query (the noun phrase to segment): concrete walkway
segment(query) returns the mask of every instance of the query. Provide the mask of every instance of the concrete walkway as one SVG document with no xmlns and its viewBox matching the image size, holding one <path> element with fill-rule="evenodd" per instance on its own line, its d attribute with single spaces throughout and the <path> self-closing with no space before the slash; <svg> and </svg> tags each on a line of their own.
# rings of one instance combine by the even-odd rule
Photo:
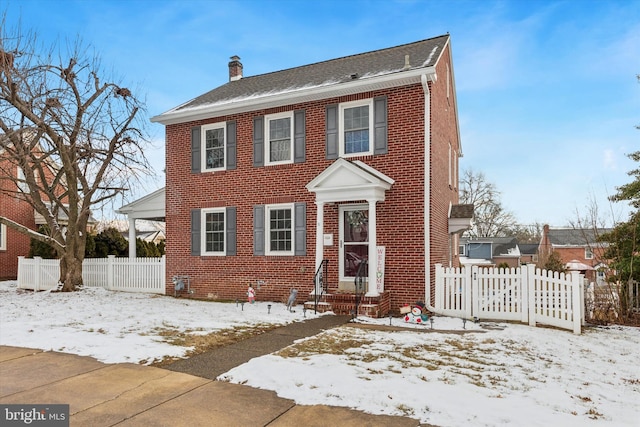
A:
<svg viewBox="0 0 640 427">
<path fill-rule="evenodd" d="M 174 363 L 164 369 L 127 363 L 121 364 L 104 364 L 92 358 L 53 352 L 5 346 L 0 346 L 0 404 L 70 404 L 70 426 L 192 426 L 306 426 L 372 426 L 415 427 L 420 425 L 418 421 L 407 417 L 377 416 L 346 408 L 320 405 L 307 406 L 297 405 L 291 400 L 279 398 L 274 392 L 214 380 L 218 375 L 255 357 L 276 351 L 303 337 L 315 335 L 325 329 L 343 324 L 349 319 L 339 316 L 323 316 L 318 318 L 288 325 L 241 342 Z"/>
</svg>

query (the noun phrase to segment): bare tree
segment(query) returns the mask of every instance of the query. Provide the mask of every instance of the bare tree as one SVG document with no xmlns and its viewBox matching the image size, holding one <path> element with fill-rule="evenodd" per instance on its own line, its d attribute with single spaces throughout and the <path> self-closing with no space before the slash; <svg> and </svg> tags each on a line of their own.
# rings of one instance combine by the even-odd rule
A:
<svg viewBox="0 0 640 427">
<path fill-rule="evenodd" d="M 142 149 L 148 142 L 141 117 L 142 104 L 126 87 L 102 78 L 103 73 L 98 58 L 89 54 L 89 50 L 78 41 L 63 50 L 54 46 L 45 52 L 38 50 L 35 34 L 23 35 L 20 29 L 7 30 L 6 17 L 0 21 L 0 162 L 0 179 L 5 181 L 0 190 L 14 197 L 20 197 L 45 219 L 50 235 L 41 234 L 6 217 L 0 217 L 0 222 L 33 238 L 50 244 L 60 257 L 60 279 L 63 291 L 72 291 L 82 284 L 82 262 L 84 258 L 87 230 L 92 208 L 98 208 L 110 201 L 151 169 Z"/>
<path fill-rule="evenodd" d="M 460 185 L 460 202 L 466 204 L 474 204 L 474 223 L 472 228 L 466 233 L 471 237 L 502 237 L 510 235 L 516 227 L 516 221 L 513 214 L 504 210 L 499 199 L 500 193 L 493 183 L 487 181 L 483 172 L 475 172 L 471 169 L 464 170 Z"/>
</svg>

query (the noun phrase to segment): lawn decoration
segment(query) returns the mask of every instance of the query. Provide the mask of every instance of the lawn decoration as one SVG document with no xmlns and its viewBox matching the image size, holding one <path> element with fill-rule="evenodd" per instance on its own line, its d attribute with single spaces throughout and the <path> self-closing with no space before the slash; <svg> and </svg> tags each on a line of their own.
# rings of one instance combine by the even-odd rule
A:
<svg viewBox="0 0 640 427">
<path fill-rule="evenodd" d="M 297 293 L 298 293 L 297 289 L 291 289 L 290 295 L 287 302 L 287 307 L 288 311 L 293 312 L 292 307 L 295 303 L 297 297 Z"/>
<path fill-rule="evenodd" d="M 425 304 L 422 302 L 417 302 L 412 306 L 404 306 L 401 311 L 406 313 L 404 319 L 407 323 L 411 322 L 413 323 L 422 324 L 428 320 L 429 318 L 425 309 Z"/>
<path fill-rule="evenodd" d="M 251 305 L 252 304 L 255 302 L 255 292 L 254 288 L 250 285 L 249 284 L 247 292 L 248 301 Z"/>
</svg>

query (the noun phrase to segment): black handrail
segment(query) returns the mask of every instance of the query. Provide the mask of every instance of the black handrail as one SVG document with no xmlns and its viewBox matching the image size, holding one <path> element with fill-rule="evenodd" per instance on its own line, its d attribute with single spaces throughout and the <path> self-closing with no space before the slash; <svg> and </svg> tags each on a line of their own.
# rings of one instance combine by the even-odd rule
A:
<svg viewBox="0 0 640 427">
<path fill-rule="evenodd" d="M 354 281 L 355 289 L 355 307 L 354 312 L 352 318 L 356 318 L 358 316 L 358 312 L 360 301 L 362 296 L 365 292 L 365 281 L 368 277 L 368 260 L 365 259 L 360 262 Z"/>
<path fill-rule="evenodd" d="M 314 313 L 317 314 L 317 307 L 320 300 L 322 296 L 328 289 L 328 281 L 326 280 L 328 269 L 328 259 L 323 259 L 314 276 Z"/>
</svg>

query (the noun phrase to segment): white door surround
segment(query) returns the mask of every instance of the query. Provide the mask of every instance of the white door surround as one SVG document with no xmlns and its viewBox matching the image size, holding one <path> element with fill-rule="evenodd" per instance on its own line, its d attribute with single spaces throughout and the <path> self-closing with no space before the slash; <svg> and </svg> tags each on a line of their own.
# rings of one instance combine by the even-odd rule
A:
<svg viewBox="0 0 640 427">
<path fill-rule="evenodd" d="M 322 262 L 324 242 L 324 205 L 328 203 L 366 201 L 368 206 L 368 260 L 376 260 L 376 203 L 384 201 L 386 193 L 391 187 L 395 181 L 387 176 L 359 160 L 351 161 L 339 158 L 305 186 L 308 190 L 316 194 L 316 199 L 315 203 L 317 207 L 316 224 L 316 254 L 315 265 L 316 271 Z M 369 262 L 368 281 L 366 296 L 379 296 L 375 284 L 376 262 Z"/>
</svg>

